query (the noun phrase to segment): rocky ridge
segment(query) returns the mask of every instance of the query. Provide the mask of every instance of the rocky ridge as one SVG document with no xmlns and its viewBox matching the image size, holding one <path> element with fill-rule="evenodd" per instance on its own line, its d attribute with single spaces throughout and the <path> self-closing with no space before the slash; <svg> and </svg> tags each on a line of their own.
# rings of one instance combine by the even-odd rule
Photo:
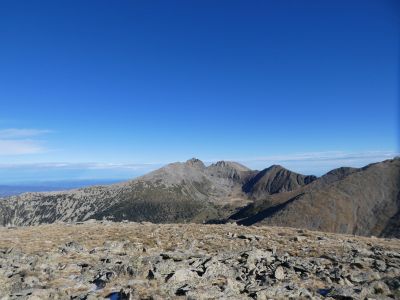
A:
<svg viewBox="0 0 400 300">
<path fill-rule="evenodd" d="M 96 186 L 62 192 L 28 193 L 3 199 L 0 203 L 0 225 L 35 225 L 60 221 L 83 221 L 90 218 L 99 219 L 107 218 L 116 221 L 121 221 L 127 219 L 134 221 L 149 221 L 159 223 L 193 222 L 202 223 L 212 220 L 224 220 L 238 208 L 244 206 L 250 201 L 248 196 L 242 189 L 243 184 L 257 173 L 238 163 L 225 161 L 221 161 L 206 167 L 202 161 L 193 158 L 184 163 L 173 163 L 133 180 L 107 186 Z"/>
<path fill-rule="evenodd" d="M 254 171 L 234 162 L 221 161 L 208 166 L 196 158 L 183 163 L 173 163 L 136 179 L 127 182 L 106 186 L 97 186 L 64 192 L 32 193 L 1 199 L 0 204 L 0 225 L 35 225 L 60 221 L 72 222 L 83 221 L 90 219 L 119 221 L 128 220 L 137 222 L 146 221 L 157 223 L 217 223 L 236 222 L 243 225 L 274 225 L 350 234 L 400 237 L 398 226 L 400 222 L 400 159 L 396 158 L 360 168 L 337 168 L 318 178 L 296 173 L 277 165 L 272 166 L 261 171 Z"/>
<path fill-rule="evenodd" d="M 83 223 L 68 224 L 60 223 L 30 227 L 0 228 L 0 299 L 191 299 L 400 299 L 400 240 L 359 237 L 277 227 L 247 227 L 234 224 L 216 225 L 181 224 L 170 225 L 162 224 L 98 221 L 90 220 Z"/>
</svg>

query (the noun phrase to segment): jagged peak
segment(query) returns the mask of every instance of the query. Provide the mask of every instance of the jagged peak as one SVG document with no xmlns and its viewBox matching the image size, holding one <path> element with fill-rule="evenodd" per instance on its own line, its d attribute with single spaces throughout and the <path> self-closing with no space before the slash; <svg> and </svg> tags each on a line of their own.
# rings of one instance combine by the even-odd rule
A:
<svg viewBox="0 0 400 300">
<path fill-rule="evenodd" d="M 228 161 L 220 160 L 222 161 L 217 161 L 217 162 L 210 165 L 209 167 L 212 168 L 216 168 L 214 167 L 221 168 L 227 168 L 234 169 L 238 171 L 250 171 L 251 169 L 239 163 L 232 161 Z"/>
<path fill-rule="evenodd" d="M 224 166 L 228 164 L 228 162 L 223 160 L 219 161 L 218 161 L 212 165 L 220 166 Z"/>
<path fill-rule="evenodd" d="M 199 159 L 195 158 L 192 158 L 188 160 L 185 163 L 186 165 L 191 166 L 205 168 L 205 166 L 203 162 Z"/>
</svg>

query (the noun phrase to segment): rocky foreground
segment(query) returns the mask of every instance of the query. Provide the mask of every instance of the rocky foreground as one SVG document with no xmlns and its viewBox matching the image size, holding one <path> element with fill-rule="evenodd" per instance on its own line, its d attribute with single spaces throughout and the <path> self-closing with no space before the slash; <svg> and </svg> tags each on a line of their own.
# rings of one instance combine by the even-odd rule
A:
<svg viewBox="0 0 400 300">
<path fill-rule="evenodd" d="M 89 221 L 72 225 L 60 223 L 33 227 L 12 227 L 0 229 L 0 299 L 170 299 L 182 298 L 186 299 L 285 299 L 289 298 L 334 299 L 400 299 L 400 240 L 359 237 L 275 227 L 245 227 L 232 224 L 220 225 L 179 224 L 165 225 L 146 223 L 120 223 Z"/>
</svg>

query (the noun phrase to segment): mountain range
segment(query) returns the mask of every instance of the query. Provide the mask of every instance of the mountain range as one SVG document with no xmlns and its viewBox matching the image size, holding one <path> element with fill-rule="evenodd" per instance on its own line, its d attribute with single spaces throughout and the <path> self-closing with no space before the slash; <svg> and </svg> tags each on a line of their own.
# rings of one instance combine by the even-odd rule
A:
<svg viewBox="0 0 400 300">
<path fill-rule="evenodd" d="M 252 170 L 236 162 L 220 161 L 207 166 L 200 160 L 194 158 L 182 163 L 173 163 L 130 181 L 110 185 L 94 186 L 59 192 L 37 192 L 2 198 L 0 202 L 0 225 L 35 225 L 60 221 L 69 222 L 84 221 L 90 219 L 106 219 L 116 221 L 147 221 L 157 223 L 218 223 L 235 222 L 242 225 L 274 225 L 350 234 L 392 237 L 400 237 L 400 157 L 359 168 L 341 168 L 335 169 L 320 177 L 298 174 L 278 165 L 271 166 L 261 171 Z"/>
</svg>

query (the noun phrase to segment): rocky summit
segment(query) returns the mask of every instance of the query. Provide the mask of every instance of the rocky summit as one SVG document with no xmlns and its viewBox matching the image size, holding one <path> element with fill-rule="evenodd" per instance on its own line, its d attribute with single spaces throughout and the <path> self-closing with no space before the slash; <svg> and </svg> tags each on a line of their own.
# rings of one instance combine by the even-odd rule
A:
<svg viewBox="0 0 400 300">
<path fill-rule="evenodd" d="M 89 220 L 81 223 L 59 223 L 29 227 L 4 227 L 0 229 L 0 299 L 201 299 L 400 299 L 400 241 L 396 239 L 371 238 L 278 227 L 222 225 L 176 224 L 175 225 L 125 222 L 119 223 Z"/>
</svg>

